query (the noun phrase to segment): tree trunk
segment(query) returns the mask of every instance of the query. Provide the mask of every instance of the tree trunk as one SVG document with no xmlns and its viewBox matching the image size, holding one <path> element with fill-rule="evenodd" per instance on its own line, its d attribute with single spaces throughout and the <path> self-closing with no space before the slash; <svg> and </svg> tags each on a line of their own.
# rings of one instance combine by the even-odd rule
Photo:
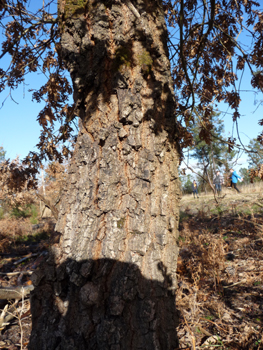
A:
<svg viewBox="0 0 263 350">
<path fill-rule="evenodd" d="M 178 345 L 176 330 L 178 319 L 175 304 L 178 211 L 179 207 L 178 151 L 174 113 L 175 104 L 166 43 L 167 35 L 161 1 L 148 0 L 118 1 L 68 1 L 60 1 L 61 23 L 61 54 L 71 74 L 74 87 L 74 97 L 81 122 L 79 134 L 70 168 L 70 181 L 64 190 L 56 229 L 61 235 L 60 242 L 53 246 L 48 259 L 33 276 L 35 287 L 31 300 L 33 327 L 29 349 L 109 349 L 114 350 L 145 349 L 175 349 Z"/>
<path fill-rule="evenodd" d="M 216 170 L 217 171 L 215 162 L 213 148 L 212 143 L 210 144 L 211 154 L 211 158 L 212 162 L 211 163 L 213 164 L 213 168 L 211 172 L 213 175 L 213 173 L 216 174 Z"/>
</svg>

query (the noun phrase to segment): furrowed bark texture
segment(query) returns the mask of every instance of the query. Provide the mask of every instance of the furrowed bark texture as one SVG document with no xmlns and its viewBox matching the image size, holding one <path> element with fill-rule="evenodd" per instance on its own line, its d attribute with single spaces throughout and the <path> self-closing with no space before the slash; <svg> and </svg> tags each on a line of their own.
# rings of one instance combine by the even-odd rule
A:
<svg viewBox="0 0 263 350">
<path fill-rule="evenodd" d="M 113 350 L 142 349 L 174 349 L 177 345 L 176 327 L 178 318 L 175 305 L 178 209 L 179 205 L 178 158 L 173 90 L 166 44 L 167 34 L 161 2 L 152 0 L 116 1 L 68 1 L 60 2 L 61 19 L 61 53 L 71 74 L 74 86 L 74 97 L 80 119 L 80 130 L 70 170 L 70 180 L 64 192 L 56 230 L 61 233 L 60 244 L 54 245 L 47 261 L 33 276 L 35 287 L 32 297 L 33 327 L 29 349 L 109 349 Z"/>
</svg>

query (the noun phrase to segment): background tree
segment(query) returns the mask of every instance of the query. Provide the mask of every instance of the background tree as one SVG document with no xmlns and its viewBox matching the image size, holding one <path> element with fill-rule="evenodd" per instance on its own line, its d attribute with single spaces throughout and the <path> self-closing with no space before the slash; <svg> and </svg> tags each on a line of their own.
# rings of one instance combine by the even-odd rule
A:
<svg viewBox="0 0 263 350">
<path fill-rule="evenodd" d="M 0 146 L 0 162 L 3 162 L 5 160 L 5 156 L 6 152 L 3 148 L 4 147 Z"/>
<path fill-rule="evenodd" d="M 249 170 L 246 168 L 240 168 L 239 171 L 240 176 L 243 178 L 243 182 L 244 184 L 248 184 L 252 181 L 250 181 Z"/>
<path fill-rule="evenodd" d="M 37 152 L 31 153 L 24 162 L 24 182 L 36 178 L 36 168 L 46 159 L 62 161 L 62 156 L 70 154 L 67 145 L 59 153 L 58 142 L 69 140 L 73 131 L 72 125 L 77 115 L 80 119 L 79 133 L 69 171 L 68 184 L 63 193 L 56 230 L 62 234 L 59 244 L 54 246 L 45 264 L 33 277 L 36 288 L 32 297 L 33 327 L 30 349 L 85 349 L 172 349 L 177 347 L 175 303 L 178 211 L 180 191 L 177 170 L 180 154 L 180 148 L 192 144 L 193 140 L 189 127 L 195 111 L 201 116 L 200 139 L 210 144 L 212 125 L 213 103 L 224 101 L 233 109 L 233 120 L 238 120 L 240 98 L 236 82 L 235 68 L 242 71 L 247 64 L 252 74 L 252 85 L 261 89 L 263 80 L 262 69 L 262 15 L 255 1 L 216 1 L 201 2 L 197 0 L 157 1 L 128 0 L 124 1 L 76 1 L 72 0 L 58 1 L 58 14 L 52 14 L 46 4 L 33 14 L 27 9 L 27 0 L 0 2 L 1 20 L 5 35 L 0 58 L 9 54 L 11 58 L 9 67 L 0 71 L 2 89 L 13 89 L 24 80 L 27 73 L 42 70 L 48 77 L 47 83 L 32 95 L 36 101 L 45 100 L 46 104 L 38 117 L 42 130 Z M 235 39 L 244 28 L 248 28 L 253 39 L 250 52 Z M 68 96 L 72 90 L 65 69 L 70 72 L 74 93 L 74 104 L 68 105 Z M 175 35 L 168 38 L 164 15 Z M 168 39 L 170 44 L 170 61 L 172 65 L 172 82 L 167 47 Z M 54 125 L 58 120 L 61 124 L 58 135 L 54 133 Z M 234 146 L 234 139 L 227 140 L 230 148 Z M 253 75 L 254 66 L 260 72 Z"/>
<path fill-rule="evenodd" d="M 209 177 L 210 181 L 213 181 L 213 176 L 218 168 L 222 166 L 222 152 L 225 145 L 221 140 L 223 139 L 224 126 L 222 121 L 219 118 L 218 112 L 211 115 L 211 122 L 213 126 L 211 130 L 212 135 L 209 144 L 202 139 L 202 126 L 199 118 L 195 118 L 195 123 L 192 132 L 194 136 L 194 148 L 192 152 L 192 157 L 198 161 L 198 164 L 201 169 L 203 177 Z"/>
<path fill-rule="evenodd" d="M 183 176 L 181 180 L 182 184 L 182 190 L 183 194 L 191 194 L 192 192 L 192 183 L 194 179 L 192 175 L 190 174 L 185 175 L 187 176 Z"/>
<path fill-rule="evenodd" d="M 253 168 L 258 167 L 263 164 L 263 147 L 261 143 L 255 138 L 249 141 L 248 150 L 250 151 L 252 151 L 247 153 L 249 168 Z"/>
<path fill-rule="evenodd" d="M 223 122 L 220 118 L 220 112 L 215 112 L 211 114 L 211 122 L 212 126 L 210 139 L 208 144 L 202 137 L 202 118 L 199 116 L 195 116 L 193 124 L 189 127 L 193 136 L 194 143 L 193 147 L 189 147 L 190 155 L 191 159 L 197 160 L 197 165 L 200 170 L 200 180 L 201 190 L 206 192 L 209 188 L 210 190 L 213 183 L 213 178 L 217 170 L 219 170 L 223 173 L 228 173 L 234 161 L 237 152 L 234 149 L 229 152 L 228 147 L 224 133 L 224 126 Z"/>
</svg>

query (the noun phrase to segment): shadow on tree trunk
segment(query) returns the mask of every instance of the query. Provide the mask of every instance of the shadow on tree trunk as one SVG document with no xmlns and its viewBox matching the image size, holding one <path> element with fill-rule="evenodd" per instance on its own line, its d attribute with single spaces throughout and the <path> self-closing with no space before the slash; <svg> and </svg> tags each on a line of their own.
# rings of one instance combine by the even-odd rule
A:
<svg viewBox="0 0 263 350">
<path fill-rule="evenodd" d="M 176 332 L 179 316 L 176 311 L 174 290 L 168 290 L 172 283 L 169 275 L 167 275 L 165 266 L 159 263 L 158 268 L 163 276 L 163 282 L 144 278 L 137 265 L 109 259 L 87 260 L 77 262 L 70 259 L 55 269 L 54 260 L 50 257 L 34 275 L 33 280 L 36 287 L 32 294 L 31 305 L 33 328 L 29 349 L 46 349 L 50 350 L 67 349 L 105 349 L 118 350 L 138 349 L 151 350 L 155 349 L 172 350 L 179 346 Z"/>
<path fill-rule="evenodd" d="M 179 160 L 178 134 L 175 117 L 175 101 L 168 57 L 167 33 L 163 10 L 158 1 L 109 2 L 97 1 L 85 3 L 68 0 L 58 2 L 61 13 L 61 39 L 59 52 L 71 76 L 74 89 L 75 114 L 80 118 L 80 130 L 69 169 L 68 182 L 63 191 L 56 229 L 61 235 L 59 243 L 53 247 L 53 254 L 35 275 L 33 283 L 36 287 L 32 296 L 32 335 L 29 349 L 54 350 L 64 349 L 157 350 L 174 350 L 178 344 L 176 332 L 178 317 L 175 307 L 177 244 L 180 193 L 177 168 Z"/>
</svg>

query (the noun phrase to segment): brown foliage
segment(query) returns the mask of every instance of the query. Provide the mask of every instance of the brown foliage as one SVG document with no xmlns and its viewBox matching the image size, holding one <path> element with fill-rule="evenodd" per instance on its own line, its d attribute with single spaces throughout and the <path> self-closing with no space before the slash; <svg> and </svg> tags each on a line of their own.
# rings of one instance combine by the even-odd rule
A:
<svg viewBox="0 0 263 350">
<path fill-rule="evenodd" d="M 37 170 L 29 169 L 22 164 L 18 158 L 12 161 L 8 160 L 1 163 L 0 172 L 0 201 L 4 202 L 7 206 L 22 205 L 31 204 L 35 202 L 34 193 L 37 187 L 37 181 L 36 176 Z"/>
<path fill-rule="evenodd" d="M 203 121 L 200 137 L 209 143 L 211 139 L 211 115 L 213 111 L 212 104 L 222 101 L 227 102 L 233 111 L 233 120 L 239 119 L 239 110 L 240 96 L 236 84 L 237 77 L 234 69 L 242 70 L 247 66 L 251 72 L 251 84 L 256 89 L 262 90 L 262 76 L 260 72 L 263 66 L 262 53 L 262 13 L 258 9 L 259 3 L 253 0 L 241 1 L 210 1 L 202 3 L 196 0 L 177 1 L 165 0 L 163 6 L 169 25 L 177 30 L 171 32 L 169 40 L 169 45 L 177 106 L 174 115 L 178 117 L 179 140 L 183 148 L 192 144 L 192 136 L 188 129 L 189 123 L 193 112 L 198 113 Z M 38 102 L 45 101 L 46 105 L 38 115 L 37 119 L 42 129 L 38 145 L 39 153 L 31 152 L 24 161 L 30 171 L 39 166 L 45 159 L 62 161 L 63 157 L 67 157 L 71 152 L 67 143 L 60 150 L 57 145 L 62 141 L 75 140 L 73 124 L 77 113 L 75 105 L 68 105 L 68 98 L 72 91 L 72 86 L 64 72 L 65 67 L 60 55 L 60 27 L 66 19 L 62 15 L 51 12 L 53 0 L 33 14 L 28 7 L 26 0 L 7 0 L 0 3 L 0 20 L 4 27 L 4 33 L 5 39 L 2 45 L 1 58 L 9 54 L 12 59 L 9 66 L 6 70 L 0 69 L 0 92 L 7 88 L 14 89 L 25 80 L 25 75 L 31 72 L 42 72 L 48 76 L 48 82 L 38 90 L 33 92 L 33 100 Z M 251 50 L 236 41 L 241 31 L 245 30 L 251 38 Z M 54 130 L 54 122 L 60 122 L 61 126 L 56 134 Z M 237 58 L 235 68 L 233 57 Z"/>
<path fill-rule="evenodd" d="M 14 207 L 21 208 L 40 201 L 39 200 L 43 201 L 48 208 L 52 211 L 53 215 L 57 218 L 57 210 L 56 206 L 60 200 L 62 190 L 65 186 L 67 178 L 67 163 L 61 164 L 58 162 L 49 163 L 45 170 L 45 176 L 44 183 L 40 187 L 38 186 L 37 171 L 34 171 L 34 174 L 22 164 L 18 158 L 12 161 L 8 160 L 3 162 L 0 171 L 0 201 L 5 209 L 9 210 Z"/>
<path fill-rule="evenodd" d="M 177 272 L 178 276 L 177 305 L 181 313 L 181 322 L 178 328 L 178 334 L 182 348 L 200 348 L 209 349 L 216 348 L 220 349 L 257 350 L 262 349 L 262 319 L 261 315 L 262 299 L 262 282 L 263 274 L 262 263 L 263 259 L 262 250 L 262 215 L 248 215 L 244 212 L 238 216 L 231 211 L 228 200 L 222 201 L 221 206 L 225 209 L 220 215 L 214 214 L 212 199 L 205 212 L 201 210 L 197 213 L 197 203 L 193 201 L 186 201 L 181 209 L 186 217 L 182 217 L 180 228 L 180 234 L 178 243 L 180 247 Z M 244 210 L 244 202 L 240 200 L 238 210 Z M 252 212 L 253 202 L 245 201 Z M 202 208 L 201 202 L 198 208 Z"/>
<path fill-rule="evenodd" d="M 251 183 L 253 183 L 255 178 L 261 178 L 259 179 L 263 180 L 263 165 L 262 163 L 259 167 L 255 168 L 249 169 L 249 175 Z"/>
<path fill-rule="evenodd" d="M 0 252 L 7 252 L 7 247 L 13 246 L 12 245 L 18 237 L 21 237 L 29 234 L 32 233 L 32 224 L 31 224 L 29 219 L 15 219 L 5 218 L 7 219 L 2 219 L 0 222 L 1 223 L 0 228 Z"/>
<path fill-rule="evenodd" d="M 209 116 L 213 111 L 212 105 L 218 102 L 225 101 L 233 111 L 233 121 L 239 119 L 239 112 L 240 94 L 235 85 L 237 80 L 236 69 L 242 71 L 246 66 L 251 70 L 252 86 L 257 89 L 261 89 L 262 49 L 262 13 L 257 9 L 259 3 L 252 1 L 210 1 L 203 6 L 199 1 L 165 1 L 164 6 L 170 26 L 178 30 L 170 42 L 172 53 L 172 69 L 178 104 L 176 114 L 181 116 L 187 127 L 188 113 L 195 110 L 203 120 L 202 132 L 199 136 L 209 144 L 211 137 L 211 120 Z M 240 33 L 244 28 L 245 19 L 249 35 L 255 39 L 249 52 L 241 43 L 236 41 Z M 237 56 L 237 63 L 235 68 L 233 58 Z M 259 73 L 254 75 L 257 68 Z M 191 142 L 186 132 L 187 139 Z"/>
</svg>

